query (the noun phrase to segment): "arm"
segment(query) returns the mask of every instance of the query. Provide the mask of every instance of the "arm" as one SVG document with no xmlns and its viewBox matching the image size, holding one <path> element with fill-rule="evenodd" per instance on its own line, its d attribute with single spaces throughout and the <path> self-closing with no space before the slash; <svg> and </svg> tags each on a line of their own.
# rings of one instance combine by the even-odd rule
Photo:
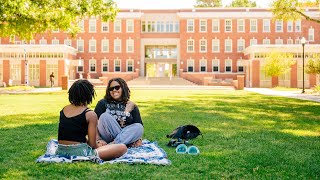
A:
<svg viewBox="0 0 320 180">
<path fill-rule="evenodd" d="M 105 103 L 106 103 L 104 99 L 103 99 L 99 101 L 96 106 L 94 110 L 94 111 L 99 119 L 100 116 L 102 116 L 100 115 L 106 111 L 106 108 Z"/>
<path fill-rule="evenodd" d="M 98 147 L 96 143 L 97 129 L 97 123 L 98 119 L 96 113 L 92 111 L 90 111 L 86 113 L 86 117 L 88 124 L 88 142 L 87 142 L 89 146 L 93 147 L 91 148 L 96 148 Z"/>
<path fill-rule="evenodd" d="M 138 106 L 135 105 L 133 110 L 132 110 L 131 114 L 133 118 L 133 122 L 135 123 L 139 123 L 143 125 L 140 113 Z"/>
</svg>

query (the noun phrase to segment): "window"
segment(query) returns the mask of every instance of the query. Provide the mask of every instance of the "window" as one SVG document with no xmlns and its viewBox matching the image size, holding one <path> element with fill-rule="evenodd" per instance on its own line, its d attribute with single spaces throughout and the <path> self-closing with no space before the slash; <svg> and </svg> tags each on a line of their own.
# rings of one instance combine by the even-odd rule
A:
<svg viewBox="0 0 320 180">
<path fill-rule="evenodd" d="M 219 72 L 219 60 L 215 59 L 217 60 L 212 60 L 212 67 L 213 65 L 212 70 L 214 72 Z"/>
<path fill-rule="evenodd" d="M 202 19 L 201 21 L 200 19 L 200 32 L 207 32 L 207 20 L 206 19 Z"/>
<path fill-rule="evenodd" d="M 65 45 L 73 47 L 72 46 L 72 40 L 70 39 L 65 39 L 64 42 Z"/>
<path fill-rule="evenodd" d="M 207 65 L 207 60 L 203 59 L 201 59 L 200 62 L 200 72 L 206 72 L 207 71 L 207 67 L 206 69 Z"/>
<path fill-rule="evenodd" d="M 270 19 L 263 19 L 263 32 L 270 32 Z"/>
<path fill-rule="evenodd" d="M 287 21 L 287 32 L 293 32 L 293 21 Z"/>
<path fill-rule="evenodd" d="M 250 39 L 250 46 L 258 44 L 257 43 L 257 39 Z"/>
<path fill-rule="evenodd" d="M 187 72 L 194 72 L 194 60 L 189 59 L 187 62 L 187 69 L 188 67 Z"/>
<path fill-rule="evenodd" d="M 218 19 L 213 19 L 212 22 L 212 32 L 220 32 L 220 20 Z"/>
<path fill-rule="evenodd" d="M 80 52 L 84 52 L 84 40 L 80 39 L 78 40 L 77 41 L 77 50 Z"/>
<path fill-rule="evenodd" d="M 173 21 L 170 21 L 166 22 L 166 32 L 174 32 L 174 26 Z"/>
<path fill-rule="evenodd" d="M 108 72 L 109 70 L 109 60 L 104 59 L 103 61 L 102 59 L 102 72 Z"/>
<path fill-rule="evenodd" d="M 133 39 L 130 39 L 126 40 L 126 49 L 127 53 L 133 53 L 134 51 L 134 40 Z"/>
<path fill-rule="evenodd" d="M 147 32 L 147 30 L 146 27 L 147 29 L 146 22 L 144 21 L 142 21 L 141 26 L 141 31 L 143 32 Z"/>
<path fill-rule="evenodd" d="M 92 59 L 90 60 L 89 61 L 89 69 L 90 67 L 89 72 L 96 72 L 96 60 Z"/>
<path fill-rule="evenodd" d="M 101 43 L 102 47 L 101 49 L 103 49 L 100 51 L 105 52 L 109 52 L 109 40 L 107 39 L 103 39 Z"/>
<path fill-rule="evenodd" d="M 276 20 L 276 30 L 274 31 L 279 32 L 283 32 L 283 20 Z"/>
<path fill-rule="evenodd" d="M 35 44 L 35 40 L 30 40 L 30 44 Z"/>
<path fill-rule="evenodd" d="M 225 32 L 232 32 L 232 20 L 228 19 L 226 19 L 225 22 Z"/>
<path fill-rule="evenodd" d="M 102 22 L 101 28 L 102 27 L 101 31 L 104 32 L 109 32 L 109 22 Z"/>
<path fill-rule="evenodd" d="M 121 32 L 121 21 L 122 20 L 118 19 L 114 21 L 114 32 L 119 32 L 117 33 Z"/>
<path fill-rule="evenodd" d="M 225 52 L 232 52 L 232 40 L 230 39 L 226 39 L 225 42 Z"/>
<path fill-rule="evenodd" d="M 178 21 L 176 21 L 175 24 L 175 32 L 179 32 L 179 31 L 180 27 L 179 29 L 180 26 Z"/>
<path fill-rule="evenodd" d="M 114 42 L 114 52 L 116 53 L 120 53 L 121 51 L 121 40 L 119 39 L 115 39 Z"/>
<path fill-rule="evenodd" d="M 52 32 L 55 33 L 59 33 L 59 28 L 55 28 L 57 29 L 53 29 Z"/>
<path fill-rule="evenodd" d="M 232 70 L 232 60 L 226 60 L 225 63 L 225 72 L 231 72 Z"/>
<path fill-rule="evenodd" d="M 39 44 L 44 45 L 48 44 L 47 43 L 47 40 L 43 38 L 39 41 Z"/>
<path fill-rule="evenodd" d="M 84 65 L 84 60 L 79 59 L 78 61 L 77 72 L 81 73 L 84 72 L 84 67 L 83 69 Z"/>
<path fill-rule="evenodd" d="M 78 23 L 78 27 L 80 28 L 81 32 L 84 32 L 84 20 L 80 20 Z"/>
<path fill-rule="evenodd" d="M 188 41 L 187 39 L 187 52 L 194 52 L 194 40 L 193 39 L 189 39 Z"/>
<path fill-rule="evenodd" d="M 147 32 L 156 32 L 156 22 L 154 21 L 148 21 L 148 27 Z M 168 32 L 168 27 L 167 30 Z"/>
<path fill-rule="evenodd" d="M 200 41 L 200 50 L 198 51 L 203 52 L 207 52 L 207 40 L 203 39 L 202 39 Z"/>
<path fill-rule="evenodd" d="M 29 64 L 29 80 L 34 81 L 41 79 L 40 78 L 40 69 L 39 64 Z"/>
<path fill-rule="evenodd" d="M 270 39 L 263 39 L 263 44 L 268 44 L 266 45 L 270 44 Z"/>
<path fill-rule="evenodd" d="M 96 19 L 90 19 L 89 22 L 89 32 L 96 32 Z"/>
<path fill-rule="evenodd" d="M 133 60 L 127 60 L 127 72 L 133 72 Z"/>
<path fill-rule="evenodd" d="M 59 45 L 60 43 L 58 39 L 53 39 L 52 42 L 53 45 Z"/>
<path fill-rule="evenodd" d="M 245 32 L 245 20 L 243 19 L 238 19 L 237 22 L 237 31 L 240 32 Z"/>
<path fill-rule="evenodd" d="M 301 44 L 301 42 L 299 38 L 295 39 L 295 44 Z"/>
<path fill-rule="evenodd" d="M 220 40 L 218 39 L 213 39 L 212 42 L 212 52 L 220 52 Z"/>
<path fill-rule="evenodd" d="M 283 39 L 276 39 L 275 42 L 275 44 L 283 44 Z"/>
<path fill-rule="evenodd" d="M 126 22 L 126 31 L 129 32 L 134 32 L 134 20 L 131 19 L 127 19 Z"/>
<path fill-rule="evenodd" d="M 94 39 L 90 39 L 89 42 L 89 52 L 96 52 L 96 40 Z"/>
<path fill-rule="evenodd" d="M 244 72 L 244 68 L 243 64 L 241 60 L 238 60 L 237 63 L 237 68 L 238 72 Z"/>
<path fill-rule="evenodd" d="M 10 79 L 15 80 L 21 80 L 21 65 L 19 64 L 10 64 Z"/>
<path fill-rule="evenodd" d="M 310 41 L 314 41 L 314 29 L 313 28 L 309 28 L 308 33 L 308 40 Z"/>
<path fill-rule="evenodd" d="M 287 44 L 293 44 L 293 39 L 287 39 Z"/>
<path fill-rule="evenodd" d="M 237 52 L 242 52 L 244 50 L 245 46 L 245 40 L 243 39 L 238 39 L 237 42 Z"/>
<path fill-rule="evenodd" d="M 121 72 L 121 60 L 120 60 L 116 59 L 118 60 L 114 60 L 114 72 Z"/>
<path fill-rule="evenodd" d="M 301 20 L 297 20 L 296 22 L 295 20 L 295 32 L 301 32 Z"/>
<path fill-rule="evenodd" d="M 250 32 L 257 32 L 258 31 L 257 28 L 257 19 L 250 19 Z"/>
<path fill-rule="evenodd" d="M 165 32 L 165 22 L 163 21 L 157 21 L 157 32 Z"/>
<path fill-rule="evenodd" d="M 194 20 L 192 19 L 188 19 L 187 22 L 187 32 L 194 32 Z"/>
</svg>

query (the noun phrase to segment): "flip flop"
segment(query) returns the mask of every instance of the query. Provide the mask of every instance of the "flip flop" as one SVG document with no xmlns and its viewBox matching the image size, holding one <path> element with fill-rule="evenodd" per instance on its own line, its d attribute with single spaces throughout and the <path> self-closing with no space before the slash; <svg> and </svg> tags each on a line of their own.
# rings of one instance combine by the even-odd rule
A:
<svg viewBox="0 0 320 180">
<path fill-rule="evenodd" d="M 199 150 L 196 146 L 191 146 L 187 149 L 187 153 L 191 155 L 199 155 L 200 151 Z"/>
<path fill-rule="evenodd" d="M 181 154 L 186 154 L 187 152 L 188 147 L 184 144 L 179 144 L 181 145 L 178 145 L 176 149 L 176 153 Z"/>
</svg>

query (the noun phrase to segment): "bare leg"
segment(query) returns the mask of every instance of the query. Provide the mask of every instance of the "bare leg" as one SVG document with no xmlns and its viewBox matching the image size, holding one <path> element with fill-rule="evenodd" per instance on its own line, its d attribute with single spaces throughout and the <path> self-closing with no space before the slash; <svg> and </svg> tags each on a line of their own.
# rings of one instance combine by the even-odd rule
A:
<svg viewBox="0 0 320 180">
<path fill-rule="evenodd" d="M 98 152 L 100 158 L 104 160 L 110 160 L 121 156 L 127 152 L 127 149 L 126 145 L 122 144 L 109 144 L 111 145 L 102 146 L 96 149 Z"/>
</svg>

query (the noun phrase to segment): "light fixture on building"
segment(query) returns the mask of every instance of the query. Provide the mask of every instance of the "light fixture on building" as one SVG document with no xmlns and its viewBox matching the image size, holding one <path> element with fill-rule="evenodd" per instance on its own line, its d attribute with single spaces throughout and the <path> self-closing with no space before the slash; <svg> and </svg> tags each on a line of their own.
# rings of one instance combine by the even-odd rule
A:
<svg viewBox="0 0 320 180">
<path fill-rule="evenodd" d="M 303 79 L 302 86 L 303 86 L 302 89 L 302 93 L 305 93 L 305 82 L 304 73 L 305 75 L 304 70 L 305 63 L 304 65 L 305 58 L 305 54 L 304 56 L 305 52 L 304 47 L 305 47 L 306 39 L 303 37 L 302 36 L 301 42 L 303 50 L 302 59 L 302 64 L 303 62 L 302 67 L 302 81 Z"/>
</svg>

